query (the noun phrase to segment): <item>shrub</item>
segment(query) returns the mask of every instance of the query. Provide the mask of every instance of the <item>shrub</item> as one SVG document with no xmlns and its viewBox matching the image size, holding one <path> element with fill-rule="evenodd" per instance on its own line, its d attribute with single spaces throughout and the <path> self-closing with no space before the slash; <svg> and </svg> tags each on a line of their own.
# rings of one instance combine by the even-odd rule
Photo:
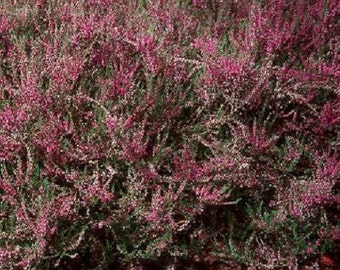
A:
<svg viewBox="0 0 340 270">
<path fill-rule="evenodd" d="M 339 227 L 336 210 L 339 199 L 339 87 L 340 75 L 338 70 L 339 26 L 339 2 L 334 0 L 217 1 L 213 0 L 191 1 L 113 1 L 109 0 L 59 1 L 5 1 L 0 4 L 0 150 L 0 224 L 1 228 L 0 265 L 2 269 L 58 269 L 74 264 L 83 269 L 104 268 L 115 262 L 134 262 L 145 260 L 168 263 L 209 253 L 220 261 L 235 260 L 249 267 L 276 269 L 287 267 L 293 269 L 311 257 L 334 251 L 339 240 Z"/>
</svg>

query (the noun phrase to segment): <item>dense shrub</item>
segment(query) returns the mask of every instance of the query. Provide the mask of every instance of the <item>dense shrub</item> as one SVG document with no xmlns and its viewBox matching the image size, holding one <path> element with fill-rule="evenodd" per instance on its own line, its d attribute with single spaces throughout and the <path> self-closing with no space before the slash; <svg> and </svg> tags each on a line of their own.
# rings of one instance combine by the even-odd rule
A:
<svg viewBox="0 0 340 270">
<path fill-rule="evenodd" d="M 335 252 L 339 239 L 338 205 L 339 201 L 339 125 L 340 121 L 339 22 L 340 3 L 336 0 L 250 0 L 200 1 L 160 0 L 150 1 L 98 0 L 18 1 L 3 0 L 0 4 L 0 185 L 0 269 L 66 269 L 66 265 L 77 264 L 78 269 L 105 268 L 116 262 L 134 262 L 145 260 L 170 264 L 180 259 L 202 257 L 204 252 L 220 261 L 236 260 L 252 269 L 294 269 L 299 264 L 321 254 Z"/>
</svg>

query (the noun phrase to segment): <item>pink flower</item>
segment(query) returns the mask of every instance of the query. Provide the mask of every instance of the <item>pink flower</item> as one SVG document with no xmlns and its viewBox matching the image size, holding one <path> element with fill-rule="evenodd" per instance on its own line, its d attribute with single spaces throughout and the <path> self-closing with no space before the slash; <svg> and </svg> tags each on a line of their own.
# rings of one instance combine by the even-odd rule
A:
<svg viewBox="0 0 340 270">
<path fill-rule="evenodd" d="M 193 0 L 192 2 L 193 6 L 198 7 L 202 7 L 202 0 Z"/>
<path fill-rule="evenodd" d="M 109 133 L 112 133 L 116 127 L 117 125 L 117 117 L 113 117 L 109 116 L 105 119 L 105 124 L 107 128 Z"/>
</svg>

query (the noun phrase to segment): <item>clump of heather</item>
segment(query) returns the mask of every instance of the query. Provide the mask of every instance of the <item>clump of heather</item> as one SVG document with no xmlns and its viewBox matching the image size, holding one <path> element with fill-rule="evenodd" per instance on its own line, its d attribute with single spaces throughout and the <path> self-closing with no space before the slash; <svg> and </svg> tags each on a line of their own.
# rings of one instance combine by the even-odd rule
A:
<svg viewBox="0 0 340 270">
<path fill-rule="evenodd" d="M 180 259 L 204 260 L 208 257 L 220 262 L 237 261 L 250 269 L 295 269 L 306 261 L 325 254 L 332 257 L 338 248 L 339 238 L 338 204 L 339 200 L 339 125 L 340 121 L 339 22 L 340 3 L 335 0 L 263 0 L 190 1 L 168 0 L 143 1 L 105 0 L 15 1 L 3 0 L 0 7 L 0 269 L 63 269 L 77 264 L 77 269 L 107 268 L 114 263 L 136 263 L 144 260 L 171 265 Z"/>
</svg>

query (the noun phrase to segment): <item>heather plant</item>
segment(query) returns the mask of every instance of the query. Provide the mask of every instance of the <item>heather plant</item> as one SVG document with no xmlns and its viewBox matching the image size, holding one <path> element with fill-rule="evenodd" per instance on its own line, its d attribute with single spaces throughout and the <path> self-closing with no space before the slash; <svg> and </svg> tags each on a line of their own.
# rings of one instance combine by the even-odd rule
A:
<svg viewBox="0 0 340 270">
<path fill-rule="evenodd" d="M 16 1 L 4 0 L 0 5 L 0 263 L 1 269 L 109 269 L 114 263 L 135 264 L 144 260 L 173 265 L 180 259 L 214 260 L 224 262 L 234 260 L 251 269 L 295 269 L 308 260 L 324 254 L 335 256 L 339 242 L 338 204 L 339 200 L 339 88 L 339 2 L 334 0 L 202 1 L 116 1 L 104 0 Z"/>
</svg>

